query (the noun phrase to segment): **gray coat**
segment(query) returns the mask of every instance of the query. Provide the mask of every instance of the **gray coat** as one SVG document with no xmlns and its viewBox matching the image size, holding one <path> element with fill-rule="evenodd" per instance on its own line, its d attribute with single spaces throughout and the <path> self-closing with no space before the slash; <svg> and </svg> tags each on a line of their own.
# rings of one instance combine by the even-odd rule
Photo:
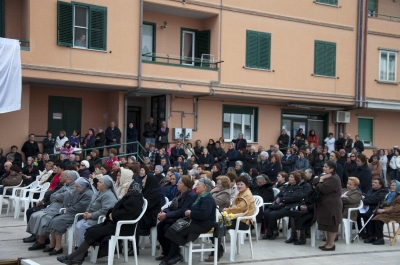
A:
<svg viewBox="0 0 400 265">
<path fill-rule="evenodd" d="M 110 190 L 106 190 L 106 191 L 100 193 L 100 192 L 93 194 L 92 201 L 88 207 L 86 211 L 90 213 L 91 213 L 91 219 L 87 220 L 90 226 L 97 224 L 98 218 L 102 215 L 106 215 L 108 211 L 109 210 L 114 207 L 114 206 L 117 202 L 118 201 L 114 193 Z"/>
<path fill-rule="evenodd" d="M 78 213 L 83 213 L 87 208 L 90 203 L 93 192 L 91 187 L 87 187 L 82 193 L 79 193 L 75 190 L 69 193 L 64 196 L 63 204 L 61 208 L 66 208 L 66 214 L 57 214 L 45 225 L 50 232 L 56 231 L 60 233 L 65 233 L 68 227 L 72 225 L 74 221 L 75 215 Z"/>
</svg>

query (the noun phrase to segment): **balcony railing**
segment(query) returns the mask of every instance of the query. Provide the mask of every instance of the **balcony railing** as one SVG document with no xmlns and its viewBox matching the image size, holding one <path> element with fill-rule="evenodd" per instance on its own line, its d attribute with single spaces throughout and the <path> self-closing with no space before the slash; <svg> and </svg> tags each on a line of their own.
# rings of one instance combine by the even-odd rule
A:
<svg viewBox="0 0 400 265">
<path fill-rule="evenodd" d="M 368 10 L 368 16 L 370 17 L 377 18 L 385 20 L 387 20 L 395 22 L 400 22 L 400 16 L 396 16 L 385 14 L 380 14 L 375 10 Z"/>
<path fill-rule="evenodd" d="M 192 59 L 191 57 L 179 56 L 166 54 L 154 53 L 146 53 L 142 55 L 142 61 L 144 62 L 161 64 L 178 66 L 198 68 L 212 70 L 218 70 L 218 64 L 223 61 L 218 62 L 214 62 L 213 55 L 203 55 L 202 58 L 196 58 Z"/>
<path fill-rule="evenodd" d="M 23 50 L 30 50 L 30 42 L 25 40 L 19 40 L 20 45 L 20 49 Z"/>
</svg>

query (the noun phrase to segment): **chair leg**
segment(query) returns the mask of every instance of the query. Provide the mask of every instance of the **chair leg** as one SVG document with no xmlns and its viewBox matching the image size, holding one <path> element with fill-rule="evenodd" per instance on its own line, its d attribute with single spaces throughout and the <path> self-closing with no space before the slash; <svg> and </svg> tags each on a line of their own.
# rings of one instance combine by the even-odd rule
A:
<svg viewBox="0 0 400 265">
<path fill-rule="evenodd" d="M 244 234 L 241 233 L 237 235 L 237 238 L 236 243 L 237 241 L 236 250 L 236 254 L 239 254 L 241 252 L 241 248 L 242 240 L 244 243 L 243 238 Z"/>
<path fill-rule="evenodd" d="M 157 240 L 157 231 L 156 227 L 153 227 L 151 231 L 151 248 L 152 246 L 151 255 L 154 256 L 155 256 Z"/>
<path fill-rule="evenodd" d="M 146 239 L 146 236 L 139 236 L 139 241 L 138 243 L 141 249 L 145 249 L 145 245 L 146 241 L 145 243 Z"/>
<path fill-rule="evenodd" d="M 132 241 L 133 245 L 133 249 L 135 262 L 135 265 L 138 265 L 137 252 L 136 243 L 137 245 L 136 239 L 134 236 Z M 126 250 L 126 261 L 124 262 L 128 262 L 128 254 L 127 256 L 128 250 Z"/>
<path fill-rule="evenodd" d="M 218 242 L 218 238 L 214 238 L 214 265 L 217 265 L 218 259 L 218 247 L 219 249 Z"/>
<path fill-rule="evenodd" d="M 10 209 L 12 205 L 12 200 L 9 199 L 8 202 L 7 212 L 6 214 L 8 217 Z"/>
<path fill-rule="evenodd" d="M 351 230 L 350 225 L 347 219 L 344 219 L 342 222 L 342 239 L 345 238 L 346 244 L 350 244 L 350 242 Z"/>
<path fill-rule="evenodd" d="M 229 233 L 231 238 L 230 245 L 231 246 L 230 251 L 231 251 L 230 256 L 230 261 L 235 261 L 236 247 L 235 249 L 236 243 L 236 235 L 234 231 L 231 233 Z"/>
<path fill-rule="evenodd" d="M 24 201 L 24 221 L 27 221 L 27 218 L 26 213 L 29 207 L 28 208 L 29 204 L 29 201 L 25 200 Z"/>
<path fill-rule="evenodd" d="M 74 229 L 73 225 L 67 229 L 67 234 L 68 250 L 68 254 L 71 254 L 72 252 L 73 245 L 74 239 Z"/>
<path fill-rule="evenodd" d="M 91 261 L 92 263 L 96 263 L 97 261 L 98 249 L 99 251 L 100 246 L 93 246 L 95 247 L 91 247 Z"/>
<path fill-rule="evenodd" d="M 3 196 L 4 195 L 0 195 L 0 216 L 2 212 Z"/>
<path fill-rule="evenodd" d="M 113 235 L 109 241 L 108 258 L 108 265 L 113 265 L 114 256 L 115 246 L 117 240 L 116 240 L 115 236 L 114 237 Z"/>
<path fill-rule="evenodd" d="M 192 265 L 192 254 L 193 246 L 193 242 L 190 241 L 189 243 L 188 256 L 188 265 Z"/>
<path fill-rule="evenodd" d="M 252 259 L 254 259 L 253 251 L 252 242 L 251 234 L 251 230 L 249 228 L 249 240 L 251 252 Z"/>
<path fill-rule="evenodd" d="M 123 241 L 124 260 L 127 264 L 128 260 L 128 241 L 129 240 L 125 239 Z"/>
<path fill-rule="evenodd" d="M 393 246 L 394 244 L 397 240 L 397 236 L 399 235 L 400 231 L 400 225 L 399 227 L 395 233 L 390 245 Z M 394 224 L 393 225 L 394 227 Z"/>
<path fill-rule="evenodd" d="M 258 225 L 255 221 L 254 224 L 254 228 L 255 232 L 256 242 L 258 242 Z"/>
<path fill-rule="evenodd" d="M 311 237 L 311 247 L 315 247 L 316 233 L 316 223 L 314 223 L 310 229 Z"/>
</svg>

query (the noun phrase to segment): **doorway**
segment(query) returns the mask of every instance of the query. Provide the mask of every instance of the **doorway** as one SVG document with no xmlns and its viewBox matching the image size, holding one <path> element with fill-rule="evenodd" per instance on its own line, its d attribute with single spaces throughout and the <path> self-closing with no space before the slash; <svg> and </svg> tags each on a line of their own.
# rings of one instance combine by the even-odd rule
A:
<svg viewBox="0 0 400 265">
<path fill-rule="evenodd" d="M 323 145 L 324 136 L 326 135 L 327 125 L 328 127 L 327 120 L 327 114 L 302 115 L 296 114 L 288 113 L 286 114 L 282 114 L 282 129 L 286 129 L 290 139 L 290 145 L 294 140 L 294 138 L 300 128 L 303 129 L 303 133 L 308 137 L 310 130 L 314 130 L 316 135 L 318 136 L 318 144 Z"/>
<path fill-rule="evenodd" d="M 134 129 L 135 127 L 138 132 L 138 139 L 139 143 L 141 139 L 141 126 L 140 128 L 141 122 L 141 118 L 140 120 L 141 114 L 141 109 L 140 107 L 128 106 L 127 113 L 127 126 L 131 121 L 134 125 Z"/>
<path fill-rule="evenodd" d="M 82 102 L 82 98 L 63 97 L 49 96 L 48 101 L 48 129 L 53 132 L 56 137 L 61 130 L 65 130 L 68 135 L 72 134 L 73 130 L 81 131 Z"/>
</svg>

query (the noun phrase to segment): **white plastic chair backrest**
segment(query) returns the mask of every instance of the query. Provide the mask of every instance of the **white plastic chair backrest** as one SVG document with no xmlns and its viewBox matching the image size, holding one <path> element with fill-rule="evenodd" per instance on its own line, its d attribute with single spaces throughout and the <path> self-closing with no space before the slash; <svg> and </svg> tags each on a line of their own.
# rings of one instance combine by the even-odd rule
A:
<svg viewBox="0 0 400 265">
<path fill-rule="evenodd" d="M 41 191 L 44 191 L 48 189 L 50 185 L 50 182 L 46 182 L 40 186 Z"/>
<path fill-rule="evenodd" d="M 166 204 L 170 202 L 168 198 L 169 197 L 165 197 L 165 200 Z"/>
<path fill-rule="evenodd" d="M 29 189 L 34 189 L 38 187 L 39 185 L 38 181 L 35 180 L 35 181 L 31 183 L 31 184 L 26 187 Z"/>
<path fill-rule="evenodd" d="M 162 206 L 161 210 L 163 210 L 167 208 L 171 205 L 171 202 L 168 202 Z"/>
<path fill-rule="evenodd" d="M 274 193 L 274 197 L 275 197 L 279 194 L 280 190 L 277 188 L 273 188 Z"/>
<path fill-rule="evenodd" d="M 118 221 L 116 230 L 115 235 L 115 236 L 119 236 L 120 232 L 120 231 L 122 224 L 126 224 L 127 221 L 129 225 L 130 224 L 134 224 L 138 222 L 141 219 L 145 212 L 146 212 L 148 203 L 146 199 L 144 198 L 143 197 L 144 202 L 142 207 L 142 211 L 138 218 L 134 220 Z M 136 229 L 135 230 L 136 232 Z"/>
<path fill-rule="evenodd" d="M 255 204 L 256 208 L 262 207 L 264 202 L 262 197 L 258 195 L 254 195 L 253 197 L 255 201 Z"/>
<path fill-rule="evenodd" d="M 364 204 L 363 206 L 363 202 L 361 199 L 360 202 L 357 208 L 349 208 L 348 211 L 348 217 L 349 219 L 351 215 L 351 211 L 353 211 L 358 210 L 358 211 L 363 208 Z"/>
</svg>

